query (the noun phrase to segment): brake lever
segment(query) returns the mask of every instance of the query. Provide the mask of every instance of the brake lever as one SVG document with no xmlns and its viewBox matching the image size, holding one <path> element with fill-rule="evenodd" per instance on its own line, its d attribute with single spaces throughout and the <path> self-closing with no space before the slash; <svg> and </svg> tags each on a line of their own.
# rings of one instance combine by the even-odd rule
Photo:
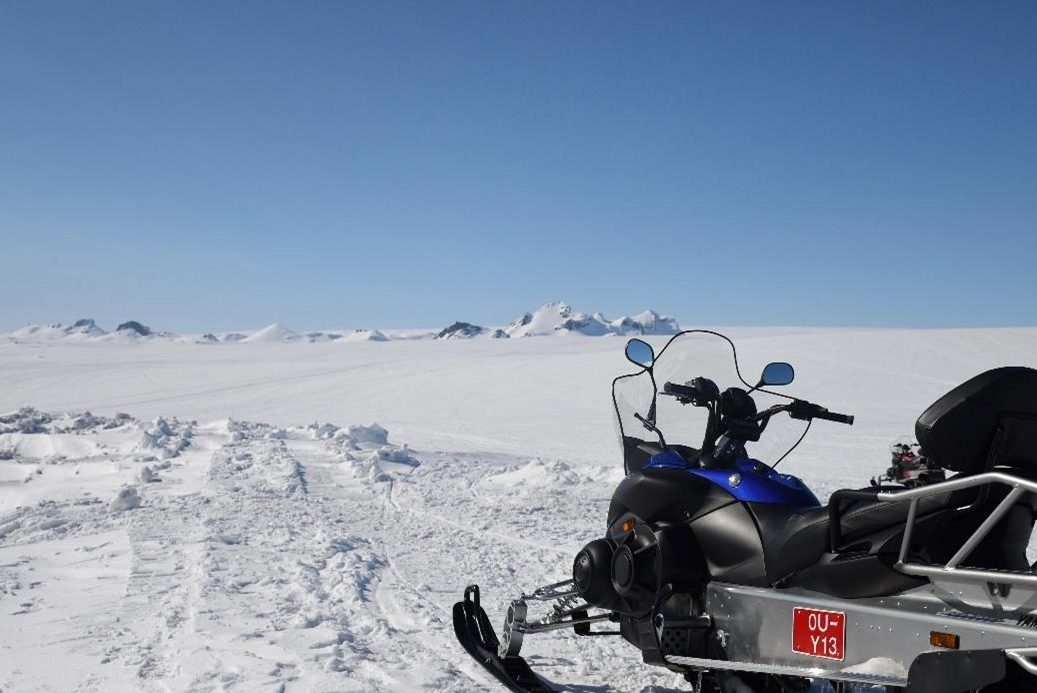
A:
<svg viewBox="0 0 1037 693">
<path fill-rule="evenodd" d="M 691 398 L 671 392 L 659 391 L 658 394 L 661 395 L 673 397 L 681 404 L 684 405 L 692 404 L 694 402 Z"/>
</svg>

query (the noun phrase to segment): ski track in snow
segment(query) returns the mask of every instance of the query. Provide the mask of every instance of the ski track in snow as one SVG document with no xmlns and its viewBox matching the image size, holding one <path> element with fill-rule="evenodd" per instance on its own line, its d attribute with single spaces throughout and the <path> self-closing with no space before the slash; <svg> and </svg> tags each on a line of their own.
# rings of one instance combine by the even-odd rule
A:
<svg viewBox="0 0 1037 693">
<path fill-rule="evenodd" d="M 510 599 L 537 586 L 568 577 L 576 550 L 602 532 L 610 494 L 622 476 L 609 416 L 608 383 L 624 366 L 621 339 L 488 340 L 484 343 L 251 345 L 248 352 L 183 345 L 0 346 L 0 414 L 33 402 L 52 411 L 89 408 L 105 416 L 32 414 L 20 427 L 0 427 L 0 691 L 248 691 L 497 690 L 496 684 L 454 641 L 450 609 L 467 583 L 478 582 L 492 622 L 499 624 Z M 859 416 L 854 428 L 817 425 L 782 470 L 802 475 L 822 499 L 837 487 L 861 485 L 888 466 L 888 443 L 911 430 L 915 416 L 946 389 L 988 367 L 1008 363 L 1034 366 L 1037 330 L 902 331 L 742 330 L 735 336 L 745 365 L 786 358 L 798 366 L 795 394 Z M 688 690 L 680 676 L 641 664 L 637 650 L 616 638 L 579 638 L 569 631 L 528 638 L 522 651 L 539 673 L 564 689 L 587 692 Z M 383 430 L 296 425 L 317 417 L 347 423 L 376 419 L 390 427 L 394 443 L 415 443 L 416 451 L 385 443 Z M 773 439 L 796 436 L 774 426 Z M 271 424 L 225 420 L 229 414 Z M 148 421 L 160 413 L 182 417 Z"/>
<path fill-rule="evenodd" d="M 550 465 L 506 455 L 425 453 L 417 466 L 381 460 L 374 445 L 344 452 L 336 441 L 318 439 L 311 428 L 278 429 L 264 424 L 228 422 L 193 429 L 191 445 L 172 458 L 156 483 L 137 483 L 141 507 L 114 513 L 93 491 L 65 500 L 44 500 L 3 515 L 0 554 L 0 685 L 0 690 L 410 690 L 467 691 L 495 688 L 492 680 L 455 644 L 450 611 L 465 583 L 480 580 L 491 608 L 503 611 L 506 599 L 531 586 L 564 577 L 582 536 L 561 544 L 544 538 L 566 523 L 604 514 L 615 475 L 595 470 L 600 482 L 583 479 L 580 504 L 495 483 L 494 476 L 550 469 Z M 680 684 L 675 675 L 651 670 L 629 671 L 636 661 L 629 649 L 563 635 L 530 643 L 528 658 L 547 677 L 578 690 L 637 690 L 654 683 L 660 691 Z M 134 421 L 106 437 L 105 455 L 46 461 L 44 477 L 63 467 L 112 466 L 110 450 L 123 450 L 106 492 L 110 497 L 155 459 L 131 444 L 141 425 Z M 48 606 L 49 595 L 59 595 L 70 582 L 78 586 L 66 599 L 97 592 L 91 605 Z M 46 566 L 48 557 L 75 556 L 57 566 Z M 93 562 L 100 565 L 77 577 L 77 571 Z M 53 657 L 66 657 L 66 663 L 55 671 Z M 18 491 L 41 482 L 31 477 Z"/>
</svg>

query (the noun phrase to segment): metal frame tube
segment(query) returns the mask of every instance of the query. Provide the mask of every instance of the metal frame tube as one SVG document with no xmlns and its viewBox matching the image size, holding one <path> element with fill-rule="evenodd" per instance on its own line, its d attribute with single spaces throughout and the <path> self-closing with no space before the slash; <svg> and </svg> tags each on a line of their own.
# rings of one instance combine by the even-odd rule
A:
<svg viewBox="0 0 1037 693">
<path fill-rule="evenodd" d="M 1032 675 L 1037 676 L 1037 665 L 1027 657 L 1037 654 L 1032 648 L 1025 650 L 1005 650 L 1005 656 L 1010 658 L 1026 671 Z"/>
<path fill-rule="evenodd" d="M 877 501 L 888 502 L 911 501 L 899 555 L 895 568 L 905 574 L 933 578 L 952 578 L 972 582 L 994 582 L 1021 585 L 1037 586 L 1037 574 L 1003 570 L 957 568 L 970 555 L 994 527 L 1025 493 L 1037 494 L 1037 482 L 1002 472 L 986 472 L 973 476 L 955 479 L 923 487 L 893 492 L 878 492 L 875 497 Z M 944 494 L 948 492 L 988 485 L 996 483 L 1013 488 L 991 513 L 967 539 L 947 563 L 943 565 L 930 565 L 906 562 L 911 537 L 917 517 L 918 504 L 921 499 Z"/>
<path fill-rule="evenodd" d="M 887 491 L 878 492 L 875 496 L 877 500 L 886 501 L 897 501 L 908 500 L 942 494 L 945 492 L 969 488 L 986 484 L 999 482 L 1009 486 L 1020 487 L 1030 492 L 1037 493 L 1037 482 L 1015 476 L 1002 472 L 987 472 L 978 475 L 953 479 L 922 487 L 893 492 Z"/>
<path fill-rule="evenodd" d="M 916 498 L 911 500 L 906 521 L 904 535 L 902 539 L 898 561 L 899 565 L 905 563 L 908 549 L 910 545 L 910 541 L 913 531 L 919 503 L 919 499 Z"/>
<path fill-rule="evenodd" d="M 962 546 L 946 564 L 947 569 L 956 567 L 961 561 L 965 560 L 1000 520 L 1011 508 L 1019 497 L 1026 492 L 1017 485 L 999 504 L 966 541 Z"/>
<path fill-rule="evenodd" d="M 523 633 L 532 633 L 543 632 L 568 628 L 579 624 L 596 622 L 610 619 L 612 613 L 605 613 L 587 617 L 551 623 L 528 622 L 521 624 L 521 628 L 517 622 L 515 628 Z"/>
</svg>

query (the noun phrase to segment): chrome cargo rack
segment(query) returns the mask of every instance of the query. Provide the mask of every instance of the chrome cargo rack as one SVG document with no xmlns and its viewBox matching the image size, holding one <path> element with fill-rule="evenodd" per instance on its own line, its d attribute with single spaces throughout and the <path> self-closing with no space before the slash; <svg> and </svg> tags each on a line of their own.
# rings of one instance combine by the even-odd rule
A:
<svg viewBox="0 0 1037 693">
<path fill-rule="evenodd" d="M 910 501 L 898 559 L 894 567 L 903 574 L 960 582 L 1037 587 L 1037 573 L 1010 570 L 966 568 L 959 567 L 986 537 L 1009 510 L 1027 493 L 1037 494 L 1037 482 L 999 471 L 991 471 L 972 476 L 953 479 L 918 488 L 896 491 L 885 491 L 878 489 L 836 491 L 829 502 L 831 547 L 833 551 L 842 543 L 840 523 L 842 500 L 868 500 L 884 502 L 899 502 Z M 1006 485 L 1011 489 L 1006 496 L 944 565 L 908 562 L 907 556 L 916 519 L 920 500 L 950 492 L 994 484 Z"/>
</svg>

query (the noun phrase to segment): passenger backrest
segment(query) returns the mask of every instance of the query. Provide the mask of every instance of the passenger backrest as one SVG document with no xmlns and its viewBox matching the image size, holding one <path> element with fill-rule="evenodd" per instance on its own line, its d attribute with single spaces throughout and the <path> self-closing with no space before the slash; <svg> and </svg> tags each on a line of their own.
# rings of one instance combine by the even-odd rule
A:
<svg viewBox="0 0 1037 693">
<path fill-rule="evenodd" d="M 995 465 L 1037 469 L 1037 370 L 1025 367 L 1002 367 L 985 372 L 952 389 L 923 412 L 916 423 L 916 437 L 921 446 L 922 453 L 944 468 L 967 474 L 977 473 Z"/>
</svg>

